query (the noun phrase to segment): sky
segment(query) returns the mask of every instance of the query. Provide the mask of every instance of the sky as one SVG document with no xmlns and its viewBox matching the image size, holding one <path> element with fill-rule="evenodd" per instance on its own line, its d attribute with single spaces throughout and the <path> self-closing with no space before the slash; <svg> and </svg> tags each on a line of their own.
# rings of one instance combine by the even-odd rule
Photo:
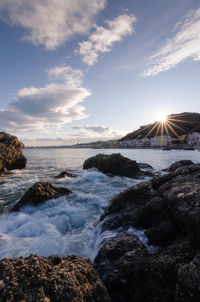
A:
<svg viewBox="0 0 200 302">
<path fill-rule="evenodd" d="M 184 112 L 200 112 L 199 97 L 200 73 L 200 0 L 48 0 L 0 0 L 0 36 L 1 40 L 0 59 L 0 131 L 5 131 L 17 136 L 28 146 L 65 145 L 102 140 L 117 139 L 141 126 L 158 120 L 165 115 Z"/>
</svg>

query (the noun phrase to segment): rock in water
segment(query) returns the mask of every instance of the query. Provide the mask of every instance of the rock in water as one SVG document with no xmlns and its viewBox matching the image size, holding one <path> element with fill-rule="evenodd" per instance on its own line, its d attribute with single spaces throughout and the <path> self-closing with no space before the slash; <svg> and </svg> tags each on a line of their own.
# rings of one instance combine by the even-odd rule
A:
<svg viewBox="0 0 200 302">
<path fill-rule="evenodd" d="M 22 207 L 30 203 L 31 204 L 35 205 L 35 206 L 44 202 L 50 199 L 57 198 L 63 195 L 67 195 L 71 193 L 72 192 L 68 189 L 63 187 L 55 187 L 48 183 L 44 182 L 37 182 L 31 187 L 27 190 L 21 198 L 14 206 L 11 210 L 12 211 L 17 211 Z"/>
<path fill-rule="evenodd" d="M 89 259 L 72 256 L 61 258 L 58 256 L 43 257 L 31 255 L 27 258 L 22 258 L 4 259 L 0 261 L 0 269 L 1 273 L 0 278 L 0 301 L 12 302 L 19 301 L 24 301 L 31 302 L 35 301 L 40 302 L 62 302 L 66 301 L 73 302 L 109 302 L 110 300 L 106 290 L 99 278 L 90 260 Z"/>
<path fill-rule="evenodd" d="M 190 160 L 179 160 L 181 161 L 177 161 L 172 164 L 166 169 L 162 170 L 164 171 L 171 172 L 175 171 L 179 168 L 188 166 L 193 164 L 194 163 Z"/>
<path fill-rule="evenodd" d="M 106 154 L 99 154 L 86 160 L 83 165 L 83 168 L 86 169 L 92 168 L 96 168 L 100 171 L 106 174 L 109 174 L 123 176 L 134 178 L 145 174 L 146 173 L 141 171 L 137 162 L 127 158 L 118 153 L 119 154 L 104 155 Z"/>
<path fill-rule="evenodd" d="M 21 169 L 25 168 L 27 161 L 26 157 L 23 154 L 24 143 L 19 142 L 18 138 L 9 134 L 4 132 L 0 132 L 0 173 L 1 171 L 5 172 L 6 170 Z"/>
<path fill-rule="evenodd" d="M 79 177 L 79 176 L 73 173 L 72 174 L 70 170 L 68 171 L 63 171 L 59 173 L 59 174 L 55 176 L 56 179 L 65 178 L 66 177 L 75 178 Z"/>
<path fill-rule="evenodd" d="M 115 230 L 119 235 L 103 243 L 95 260 L 95 264 L 100 275 L 109 292 L 112 299 L 116 302 L 139 302 L 143 301 L 154 302 L 196 302 L 200 301 L 200 192 L 200 164 L 192 164 L 185 162 L 186 166 L 182 166 L 167 174 L 156 177 L 150 181 L 139 184 L 130 188 L 114 197 L 110 202 L 101 219 L 102 231 Z M 157 245 L 157 250 L 151 253 L 140 243 L 129 235 L 134 233 L 135 228 L 144 230 L 149 244 Z M 123 229 L 123 234 L 118 232 Z"/>
</svg>

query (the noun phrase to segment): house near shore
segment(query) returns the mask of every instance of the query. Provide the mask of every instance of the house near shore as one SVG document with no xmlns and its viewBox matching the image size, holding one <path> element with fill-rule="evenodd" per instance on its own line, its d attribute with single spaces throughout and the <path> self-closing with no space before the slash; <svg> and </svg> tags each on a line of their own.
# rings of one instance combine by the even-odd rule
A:
<svg viewBox="0 0 200 302">
<path fill-rule="evenodd" d="M 200 133 L 196 132 L 194 132 L 188 135 L 188 145 L 191 146 L 198 145 L 199 147 L 200 143 Z"/>
</svg>

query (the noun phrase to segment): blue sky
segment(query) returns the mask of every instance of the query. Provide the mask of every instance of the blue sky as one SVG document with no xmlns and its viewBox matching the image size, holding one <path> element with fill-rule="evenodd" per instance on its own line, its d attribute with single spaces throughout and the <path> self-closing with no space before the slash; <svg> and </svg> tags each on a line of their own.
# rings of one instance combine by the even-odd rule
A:
<svg viewBox="0 0 200 302">
<path fill-rule="evenodd" d="M 74 143 L 118 138 L 142 125 L 159 119 L 161 115 L 165 114 L 185 112 L 199 112 L 200 56 L 200 2 L 195 0 L 61 0 L 0 0 L 0 35 L 1 39 L 0 62 L 0 129 L 15 134 L 27 145 L 64 145 Z"/>
</svg>

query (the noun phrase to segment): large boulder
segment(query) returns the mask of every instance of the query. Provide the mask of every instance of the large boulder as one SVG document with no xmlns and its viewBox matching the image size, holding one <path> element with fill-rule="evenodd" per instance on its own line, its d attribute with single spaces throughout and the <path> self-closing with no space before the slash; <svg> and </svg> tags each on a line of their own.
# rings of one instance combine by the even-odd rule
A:
<svg viewBox="0 0 200 302">
<path fill-rule="evenodd" d="M 23 154 L 24 143 L 19 142 L 18 138 L 9 134 L 4 132 L 0 132 L 0 172 L 4 172 L 8 170 L 18 169 L 22 169 L 26 167 L 27 160 Z"/>
<path fill-rule="evenodd" d="M 200 289 L 199 285 L 200 275 L 200 189 L 200 164 L 190 164 L 176 169 L 168 174 L 155 177 L 150 181 L 139 184 L 130 188 L 116 196 L 111 200 L 101 218 L 102 231 L 114 230 L 120 234 L 116 237 L 104 242 L 101 246 L 98 254 L 95 260 L 95 264 L 100 275 L 114 301 L 120 301 L 139 302 L 143 301 L 154 302 L 173 302 L 177 301 L 182 302 L 195 302 L 200 301 Z M 144 246 L 138 247 L 138 241 L 134 248 L 130 243 L 130 236 L 128 239 L 126 232 L 133 234 L 135 229 L 139 229 L 147 239 L 149 244 L 157 246 L 151 254 Z M 115 245 L 114 254 L 116 258 L 110 258 L 108 250 Z"/>
<path fill-rule="evenodd" d="M 14 206 L 11 210 L 13 211 L 17 211 L 22 207 L 28 204 L 31 204 L 35 206 L 44 202 L 50 199 L 57 198 L 63 195 L 67 195 L 71 193 L 72 192 L 68 189 L 63 187 L 55 187 L 50 184 L 51 183 L 41 182 L 37 182 L 31 187 L 27 190 L 21 198 Z"/>
<path fill-rule="evenodd" d="M 83 167 L 85 169 L 96 168 L 100 171 L 106 174 L 109 174 L 123 176 L 134 178 L 144 175 L 148 175 L 152 176 L 152 173 L 148 172 L 142 172 L 137 162 L 133 160 L 127 158 L 123 156 L 119 153 L 115 154 L 108 155 L 104 154 L 99 154 L 95 156 L 91 157 L 84 162 Z"/>
<path fill-rule="evenodd" d="M 90 260 L 89 259 L 72 256 L 61 258 L 58 256 L 43 257 L 31 255 L 27 258 L 22 258 L 4 259 L 0 261 L 0 269 L 1 273 L 0 278 L 0 301 L 13 302 L 17 301 L 38 302 L 59 302 L 63 301 L 78 302 L 109 302 L 110 300 L 106 290 L 99 278 Z"/>
</svg>

